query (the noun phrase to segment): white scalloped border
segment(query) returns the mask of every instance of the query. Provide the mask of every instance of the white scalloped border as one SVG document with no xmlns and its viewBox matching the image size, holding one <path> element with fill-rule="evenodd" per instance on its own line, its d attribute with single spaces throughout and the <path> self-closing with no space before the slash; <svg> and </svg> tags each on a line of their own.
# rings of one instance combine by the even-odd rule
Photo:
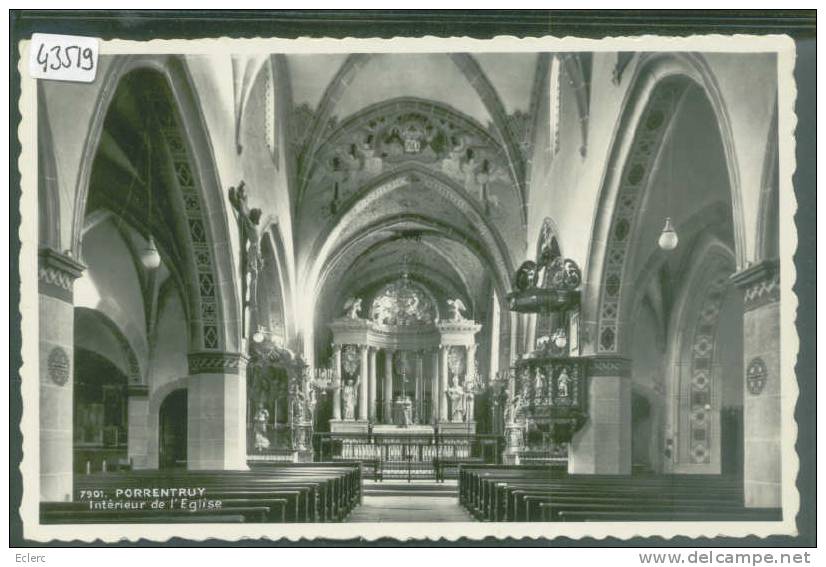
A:
<svg viewBox="0 0 826 567">
<path fill-rule="evenodd" d="M 794 131 L 797 121 L 794 111 L 797 90 L 793 75 L 796 45 L 788 35 L 699 35 L 682 38 L 651 36 L 587 39 L 568 37 L 519 38 L 507 35 L 484 40 L 461 37 L 444 38 L 436 37 L 377 39 L 348 38 L 250 39 L 219 38 L 194 40 L 100 41 L 100 55 L 140 53 L 153 54 L 171 53 L 192 55 L 225 52 L 229 43 L 235 53 L 253 52 L 306 53 L 397 52 L 423 53 L 438 52 L 632 51 L 777 52 L 778 83 L 778 132 L 779 140 L 781 295 L 782 450 L 782 478 L 783 520 L 776 522 L 513 523 L 419 523 L 334 524 L 96 525 L 40 525 L 38 516 L 39 470 L 38 436 L 25 433 L 39 431 L 39 404 L 26 402 L 37 400 L 39 374 L 37 296 L 37 125 L 35 80 L 27 75 L 29 41 L 21 41 L 18 70 L 21 78 L 21 96 L 18 104 L 22 119 L 17 132 L 23 150 L 17 164 L 21 175 L 20 228 L 21 326 L 23 363 L 21 372 L 24 409 L 20 426 L 23 436 L 23 497 L 20 510 L 26 540 L 42 541 L 110 542 L 148 540 L 164 543 L 174 536 L 200 542 L 210 539 L 233 541 L 259 539 L 299 541 L 318 538 L 375 540 L 388 537 L 400 540 L 447 540 L 495 538 L 616 538 L 625 540 L 634 537 L 729 537 L 796 535 L 795 518 L 799 509 L 799 494 L 795 485 L 800 461 L 794 448 L 798 427 L 793 415 L 799 392 L 794 372 L 800 343 L 794 324 L 798 301 L 793 291 L 796 274 L 793 258 L 797 245 L 797 232 L 793 218 L 798 206 L 791 180 L 796 167 Z"/>
</svg>

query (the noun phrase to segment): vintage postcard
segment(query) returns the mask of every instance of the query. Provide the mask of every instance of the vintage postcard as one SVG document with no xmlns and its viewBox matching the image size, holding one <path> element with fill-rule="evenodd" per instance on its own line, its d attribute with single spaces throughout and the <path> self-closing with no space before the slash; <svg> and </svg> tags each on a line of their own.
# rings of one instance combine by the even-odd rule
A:
<svg viewBox="0 0 826 567">
<path fill-rule="evenodd" d="M 491 39 L 245 39 L 114 41 L 38 34 L 20 44 L 21 250 L 23 493 L 23 537 L 34 541 L 284 538 L 439 539 L 753 535 L 794 534 L 798 508 L 795 403 L 797 399 L 794 269 L 794 42 L 786 36 Z"/>
</svg>

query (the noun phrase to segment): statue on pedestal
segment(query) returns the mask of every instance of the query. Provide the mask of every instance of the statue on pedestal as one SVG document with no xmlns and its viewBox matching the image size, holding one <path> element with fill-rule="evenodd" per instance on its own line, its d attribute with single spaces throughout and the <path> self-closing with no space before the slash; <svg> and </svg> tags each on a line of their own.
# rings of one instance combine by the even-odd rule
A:
<svg viewBox="0 0 826 567">
<path fill-rule="evenodd" d="M 267 436 L 267 432 L 269 419 L 269 412 L 265 407 L 263 403 L 259 403 L 259 407 L 254 419 L 254 433 L 255 437 L 254 442 L 254 450 L 261 451 L 268 449 L 270 445 L 270 442 Z"/>
<path fill-rule="evenodd" d="M 569 392 L 569 386 L 571 379 L 568 374 L 567 368 L 563 368 L 559 375 L 557 379 L 557 396 L 560 398 L 566 398 L 570 395 Z"/>
<path fill-rule="evenodd" d="M 546 376 L 543 368 L 539 367 L 535 368 L 534 393 L 534 398 L 536 403 L 541 403 L 545 398 Z"/>
<path fill-rule="evenodd" d="M 412 411 L 412 402 L 408 396 L 404 396 L 403 402 L 402 417 L 402 427 L 407 427 L 413 424 Z"/>
<path fill-rule="evenodd" d="M 358 394 L 357 388 L 358 386 L 358 380 L 354 383 L 352 380 L 348 380 L 342 388 L 342 398 L 344 406 L 344 420 L 354 420 Z"/>
<path fill-rule="evenodd" d="M 465 405 L 466 401 L 466 393 L 463 387 L 458 384 L 458 377 L 454 374 L 451 379 L 451 386 L 447 390 L 448 397 L 450 401 L 451 418 L 451 422 L 464 422 L 466 411 Z"/>
</svg>

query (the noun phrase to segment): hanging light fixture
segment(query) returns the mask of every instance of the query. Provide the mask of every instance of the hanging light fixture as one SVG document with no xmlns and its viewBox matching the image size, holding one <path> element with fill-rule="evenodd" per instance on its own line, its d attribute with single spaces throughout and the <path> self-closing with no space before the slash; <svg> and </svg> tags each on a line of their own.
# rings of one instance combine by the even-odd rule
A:
<svg viewBox="0 0 826 567">
<path fill-rule="evenodd" d="M 658 240 L 658 244 L 661 249 L 665 251 L 672 251 L 678 246 L 679 238 L 670 217 L 666 217 L 664 226 Z M 670 147 L 669 152 L 670 156 L 669 163 L 669 183 L 666 189 L 666 210 L 668 210 L 670 203 L 670 192 L 673 188 L 674 148 L 673 129 L 669 129 L 673 131 L 666 134 L 671 138 L 668 141 Z M 671 95 L 671 120 L 675 121 L 675 106 L 674 93 L 672 90 Z"/>
<path fill-rule="evenodd" d="M 670 217 L 665 218 L 665 224 L 658 240 L 659 247 L 663 250 L 667 251 L 671 251 L 675 249 L 679 242 L 679 238 Z"/>
<path fill-rule="evenodd" d="M 158 268 L 161 262 L 161 258 L 154 241 L 153 237 L 150 234 L 147 245 L 141 252 L 141 261 L 144 267 L 149 270 L 153 270 Z"/>
<path fill-rule="evenodd" d="M 145 135 L 145 139 L 147 151 L 146 170 L 147 203 L 147 225 L 149 234 L 147 245 L 141 252 L 141 261 L 144 267 L 149 270 L 153 270 L 159 267 L 161 262 L 161 258 L 154 241 L 151 232 L 152 197 L 151 158 L 151 145 L 148 132 L 148 124 Z"/>
</svg>

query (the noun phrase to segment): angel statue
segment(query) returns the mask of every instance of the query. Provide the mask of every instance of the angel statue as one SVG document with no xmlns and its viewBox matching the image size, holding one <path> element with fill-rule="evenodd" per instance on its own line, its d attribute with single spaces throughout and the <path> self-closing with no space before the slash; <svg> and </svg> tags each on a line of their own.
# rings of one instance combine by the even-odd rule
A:
<svg viewBox="0 0 826 567">
<path fill-rule="evenodd" d="M 360 314 L 362 306 L 362 298 L 351 297 L 345 302 L 344 307 L 345 314 L 347 318 L 355 320 L 360 319 Z"/>
<path fill-rule="evenodd" d="M 450 320 L 454 322 L 461 322 L 466 320 L 464 313 L 468 310 L 460 298 L 456 298 L 454 299 L 448 299 L 446 303 L 449 307 L 450 311 Z"/>
</svg>

